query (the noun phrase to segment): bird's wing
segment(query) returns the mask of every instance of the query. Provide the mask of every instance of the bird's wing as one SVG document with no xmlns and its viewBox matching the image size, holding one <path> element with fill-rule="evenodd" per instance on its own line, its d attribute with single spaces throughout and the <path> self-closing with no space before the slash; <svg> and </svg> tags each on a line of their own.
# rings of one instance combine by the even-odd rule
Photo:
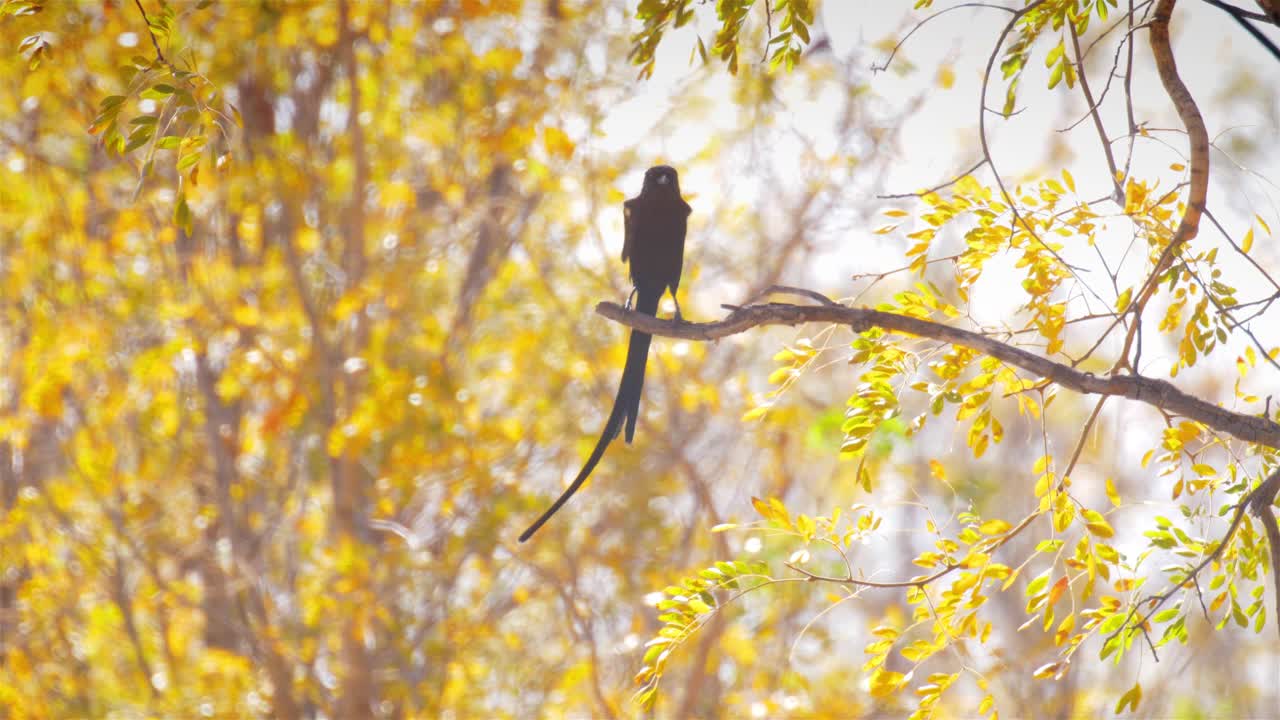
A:
<svg viewBox="0 0 1280 720">
<path fill-rule="evenodd" d="M 634 233 L 633 226 L 634 225 L 632 216 L 634 211 L 633 208 L 634 199 L 624 201 L 624 244 L 621 256 L 622 261 L 626 263 L 631 255 L 633 247 L 633 237 Z"/>
</svg>

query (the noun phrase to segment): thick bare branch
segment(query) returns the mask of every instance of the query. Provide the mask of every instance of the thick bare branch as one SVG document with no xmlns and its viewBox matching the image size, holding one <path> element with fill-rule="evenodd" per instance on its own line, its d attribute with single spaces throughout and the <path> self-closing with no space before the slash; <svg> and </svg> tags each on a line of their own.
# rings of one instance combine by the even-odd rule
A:
<svg viewBox="0 0 1280 720">
<path fill-rule="evenodd" d="M 1179 76 L 1170 41 L 1169 25 L 1176 0 L 1159 0 L 1149 26 L 1149 40 L 1163 86 L 1174 105 L 1187 132 L 1190 152 L 1190 188 L 1185 211 L 1171 240 L 1164 250 L 1132 306 L 1135 316 L 1139 317 L 1158 288 L 1161 275 L 1170 267 L 1180 249 L 1198 235 L 1201 215 L 1205 211 L 1210 166 L 1208 134 L 1203 118 L 1192 95 Z M 1123 365 L 1129 363 L 1129 353 L 1141 322 L 1136 320 L 1128 330 L 1118 364 Z"/>
<path fill-rule="evenodd" d="M 1242 440 L 1280 449 L 1280 425 L 1265 418 L 1231 411 L 1185 393 L 1167 381 L 1136 375 L 1100 376 L 1081 371 L 978 333 L 930 321 L 872 309 L 832 305 L 810 306 L 776 303 L 749 305 L 735 310 L 721 320 L 708 323 L 692 323 L 663 320 L 625 309 L 616 303 L 602 302 L 595 307 L 598 314 L 632 328 L 654 335 L 700 341 L 716 340 L 767 325 L 796 325 L 814 322 L 848 325 L 857 332 L 877 326 L 891 332 L 929 338 L 973 349 L 1077 392 L 1129 398 L 1202 423 L 1211 428 Z"/>
</svg>

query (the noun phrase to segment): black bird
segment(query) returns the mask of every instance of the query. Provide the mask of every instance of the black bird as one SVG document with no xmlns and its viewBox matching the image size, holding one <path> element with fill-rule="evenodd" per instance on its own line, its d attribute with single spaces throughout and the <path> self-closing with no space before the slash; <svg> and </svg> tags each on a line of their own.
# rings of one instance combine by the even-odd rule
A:
<svg viewBox="0 0 1280 720">
<path fill-rule="evenodd" d="M 641 194 L 624 202 L 624 243 L 621 256 L 624 263 L 629 261 L 636 311 L 655 316 L 663 294 L 669 289 L 674 301 L 681 277 L 688 216 L 692 210 L 680 195 L 677 172 L 669 166 L 659 165 L 646 171 Z M 633 329 L 623 374 L 613 407 L 600 438 L 584 466 L 574 481 L 543 515 L 520 536 L 520 542 L 526 541 L 566 503 L 588 478 L 609 444 L 625 426 L 625 438 L 628 445 L 632 441 L 638 414 L 651 335 Z M 681 320 L 679 305 L 676 299 L 675 319 Z"/>
</svg>

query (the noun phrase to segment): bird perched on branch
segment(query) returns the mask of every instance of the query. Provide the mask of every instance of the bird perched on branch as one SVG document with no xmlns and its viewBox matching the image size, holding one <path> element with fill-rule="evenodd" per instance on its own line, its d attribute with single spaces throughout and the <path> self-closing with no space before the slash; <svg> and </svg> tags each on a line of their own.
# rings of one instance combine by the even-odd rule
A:
<svg viewBox="0 0 1280 720">
<path fill-rule="evenodd" d="M 636 311 L 655 316 L 662 297 L 668 289 L 675 300 L 682 271 L 684 245 L 690 206 L 681 198 L 677 172 L 669 166 L 659 165 L 647 170 L 640 195 L 624 202 L 624 243 L 621 256 L 623 263 L 629 262 Z M 634 435 L 651 335 L 633 329 L 621 381 L 612 410 L 597 444 L 575 480 L 541 517 L 532 524 L 518 539 L 526 541 L 565 504 L 582 485 L 598 463 L 608 445 L 625 426 L 625 440 L 630 445 Z M 679 304 L 676 299 L 675 320 L 681 320 Z"/>
</svg>

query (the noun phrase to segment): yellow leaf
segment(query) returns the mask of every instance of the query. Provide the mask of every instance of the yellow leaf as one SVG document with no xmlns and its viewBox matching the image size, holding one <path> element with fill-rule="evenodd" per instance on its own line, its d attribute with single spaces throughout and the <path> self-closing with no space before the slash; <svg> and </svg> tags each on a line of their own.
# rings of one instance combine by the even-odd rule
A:
<svg viewBox="0 0 1280 720">
<path fill-rule="evenodd" d="M 802 514 L 796 518 L 796 526 L 802 535 L 807 538 L 812 537 L 816 531 L 816 527 L 814 521 L 808 515 Z"/>
<path fill-rule="evenodd" d="M 399 208 L 405 208 L 412 209 L 415 205 L 416 196 L 412 187 L 408 182 L 401 180 L 395 180 L 382 185 L 380 195 L 380 204 L 384 209 Z"/>
<path fill-rule="evenodd" d="M 252 305 L 243 303 L 236 306 L 232 312 L 232 319 L 239 325 L 247 327 L 255 327 L 261 322 L 261 313 L 256 305 Z"/>
<path fill-rule="evenodd" d="M 60 417 L 63 413 L 63 391 L 67 381 L 64 373 L 59 365 L 54 372 L 47 372 L 39 377 L 31 386 L 26 399 L 27 404 L 40 415 L 46 418 L 53 418 Z"/>
<path fill-rule="evenodd" d="M 875 628 L 870 632 L 875 636 L 893 641 L 899 636 L 900 632 L 896 629 L 890 626 L 881 625 Z"/>
<path fill-rule="evenodd" d="M 1062 661 L 1042 665 L 1033 672 L 1033 678 L 1038 679 L 1047 679 L 1055 676 L 1063 665 Z"/>
<path fill-rule="evenodd" d="M 756 497 L 752 497 L 751 502 L 753 506 L 760 515 L 766 519 L 771 519 L 772 515 L 772 511 L 767 501 Z"/>
<path fill-rule="evenodd" d="M 1075 623 L 1075 614 L 1071 613 L 1060 623 L 1055 633 L 1055 644 L 1060 646 L 1064 643 L 1074 629 Z"/>
<path fill-rule="evenodd" d="M 1061 597 L 1065 592 L 1069 586 L 1069 579 L 1064 575 L 1051 587 L 1047 604 L 1052 607 Z"/>
<path fill-rule="evenodd" d="M 935 81 L 938 86 L 944 89 L 949 89 L 953 87 L 955 80 L 955 71 L 948 65 L 944 65 L 939 68 L 936 74 Z"/>
<path fill-rule="evenodd" d="M 1097 510 L 1085 509 L 1082 513 L 1086 523 L 1086 528 L 1095 535 L 1105 538 L 1110 538 L 1114 536 L 1114 531 L 1107 521 Z"/>
<path fill-rule="evenodd" d="M 901 673 L 890 671 L 881 668 L 876 670 L 870 679 L 870 692 L 872 696 L 881 698 L 886 697 L 898 691 L 908 681 L 908 676 Z"/>
<path fill-rule="evenodd" d="M 493 71 L 502 75 L 510 74 L 519 64 L 524 56 L 519 49 L 508 47 L 499 47 L 484 54 L 479 58 L 478 69 L 482 71 Z"/>
<path fill-rule="evenodd" d="M 1247 232 L 1242 241 L 1241 247 L 1244 253 L 1249 253 L 1253 245 L 1254 237 L 1253 229 L 1251 227 Z"/>
<path fill-rule="evenodd" d="M 935 459 L 931 459 L 929 462 L 929 466 L 931 474 L 934 478 L 946 482 L 946 472 L 942 464 Z"/>
<path fill-rule="evenodd" d="M 549 126 L 544 128 L 543 139 L 547 151 L 553 158 L 566 159 L 572 156 L 576 146 L 566 133 L 558 128 Z"/>
<path fill-rule="evenodd" d="M 1115 305 L 1115 309 L 1119 312 L 1123 312 L 1128 308 L 1132 295 L 1133 288 L 1128 286 L 1120 295 L 1117 299 Z"/>
<path fill-rule="evenodd" d="M 1105 482 L 1107 496 L 1113 505 L 1117 507 L 1122 503 L 1115 485 L 1111 478 L 1107 478 Z"/>
<path fill-rule="evenodd" d="M 298 249 L 305 254 L 312 253 L 318 249 L 320 242 L 319 232 L 315 228 L 309 227 L 305 227 L 298 230 L 297 237 Z"/>
<path fill-rule="evenodd" d="M 1131 711 L 1136 711 L 1142 697 L 1142 691 L 1140 683 L 1135 683 L 1135 685 L 1123 694 L 1117 703 L 1114 713 L 1118 714 L 1122 712 L 1127 705 Z"/>
<path fill-rule="evenodd" d="M 995 535 L 1004 533 L 1013 528 L 1009 523 L 1001 519 L 992 519 L 983 523 L 978 530 L 985 535 Z"/>
<path fill-rule="evenodd" d="M 1052 460 L 1052 456 L 1048 455 L 1041 455 L 1036 461 L 1033 466 L 1033 473 L 1038 475 L 1044 472 L 1048 466 L 1049 462 Z"/>
<path fill-rule="evenodd" d="M 453 182 L 445 185 L 442 193 L 446 201 L 450 206 L 459 207 L 465 198 L 466 194 L 466 189 L 459 183 Z"/>
<path fill-rule="evenodd" d="M 1198 426 L 1191 422 L 1183 422 L 1178 425 L 1177 431 L 1179 439 L 1184 443 L 1188 443 L 1197 438 L 1200 434 L 1200 430 Z"/>
<path fill-rule="evenodd" d="M 773 384 L 779 384 L 787 380 L 795 374 L 795 369 L 790 367 L 783 367 L 785 368 L 780 368 L 771 373 L 767 380 L 768 383 Z"/>
</svg>

